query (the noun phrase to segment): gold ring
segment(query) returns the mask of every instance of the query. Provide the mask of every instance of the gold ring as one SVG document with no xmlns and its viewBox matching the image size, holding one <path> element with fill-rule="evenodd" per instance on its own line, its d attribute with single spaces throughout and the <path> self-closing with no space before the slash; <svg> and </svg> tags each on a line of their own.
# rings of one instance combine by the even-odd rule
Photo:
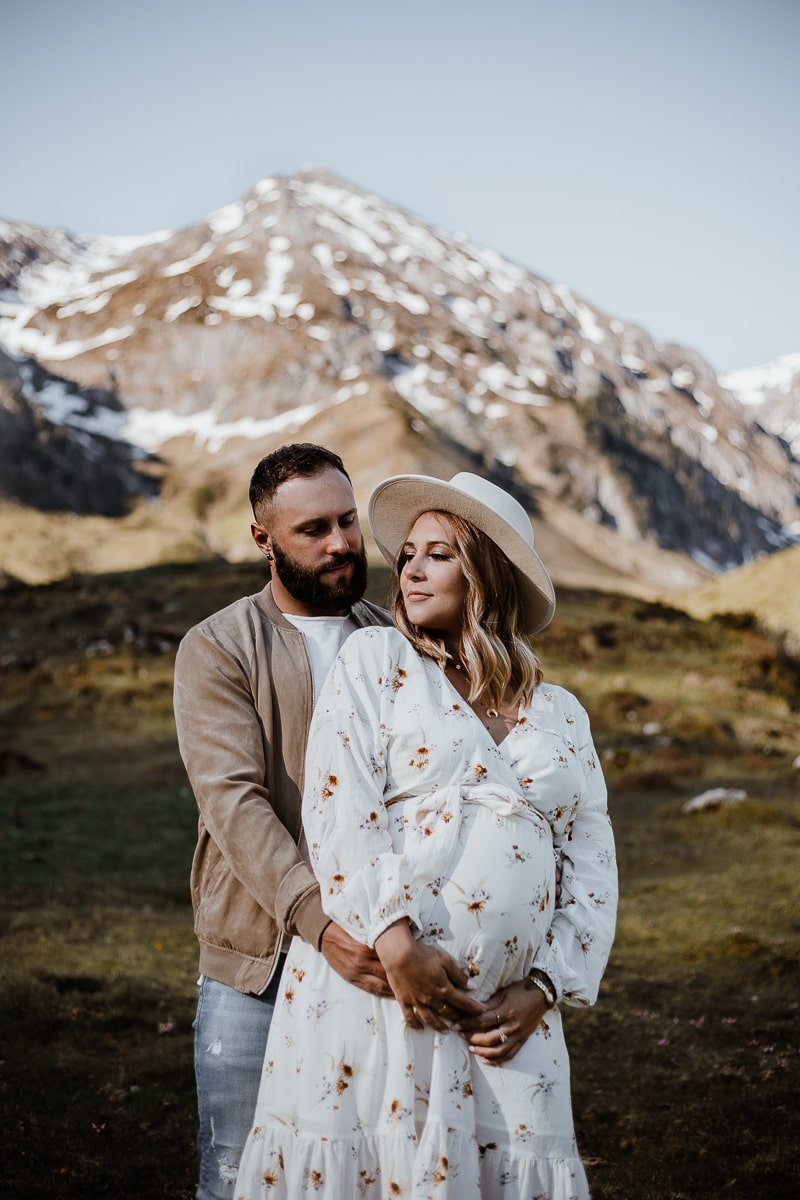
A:
<svg viewBox="0 0 800 1200">
<path fill-rule="evenodd" d="M 501 1027 L 500 1032 L 500 1043 L 504 1044 L 509 1040 L 506 1034 Z"/>
<path fill-rule="evenodd" d="M 415 1008 L 417 1007 L 412 1006 L 412 1012 L 415 1016 L 415 1017 L 419 1018 L 419 1014 L 417 1009 Z"/>
</svg>

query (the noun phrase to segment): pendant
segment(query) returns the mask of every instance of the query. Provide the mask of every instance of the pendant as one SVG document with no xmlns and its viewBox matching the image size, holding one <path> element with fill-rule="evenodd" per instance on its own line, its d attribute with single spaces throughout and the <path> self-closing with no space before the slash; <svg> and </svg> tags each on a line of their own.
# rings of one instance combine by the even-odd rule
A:
<svg viewBox="0 0 800 1200">
<path fill-rule="evenodd" d="M 499 715 L 498 711 L 494 708 L 490 708 L 486 710 L 486 714 L 489 719 L 497 719 Z"/>
</svg>

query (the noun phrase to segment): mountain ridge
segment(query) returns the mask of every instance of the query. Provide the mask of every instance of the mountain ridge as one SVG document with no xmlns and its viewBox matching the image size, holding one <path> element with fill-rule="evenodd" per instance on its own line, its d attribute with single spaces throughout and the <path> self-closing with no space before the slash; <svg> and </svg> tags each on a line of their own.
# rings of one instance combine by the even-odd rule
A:
<svg viewBox="0 0 800 1200">
<path fill-rule="evenodd" d="M 766 429 L 787 442 L 795 458 L 800 457 L 800 354 L 785 355 L 762 366 L 733 371 L 720 377 L 720 382 L 743 404 L 753 409 L 757 419 Z"/>
<path fill-rule="evenodd" d="M 538 537 L 550 539 L 564 574 L 576 575 L 568 560 L 586 560 L 588 573 L 636 587 L 689 587 L 709 574 L 788 546 L 800 537 L 800 466 L 786 439 L 768 429 L 724 386 L 696 350 L 656 342 L 642 328 L 606 315 L 561 284 L 553 284 L 467 239 L 442 231 L 326 172 L 309 170 L 292 177 L 261 179 L 247 195 L 183 230 L 128 239 L 70 235 L 0 222 L 0 340 L 21 371 L 47 371 L 50 408 L 30 385 L 26 397 L 46 424 L 61 379 L 61 425 L 78 445 L 93 437 L 126 443 L 129 466 L 149 480 L 128 517 L 118 518 L 117 532 L 150 523 L 155 554 L 246 554 L 246 480 L 257 457 L 289 437 L 325 441 L 344 455 L 362 500 L 380 476 L 402 470 L 478 469 L 519 490 L 534 517 Z M 13 572 L 20 555 L 6 547 L 0 565 Z M 20 521 L 19 496 L 4 492 Z"/>
</svg>

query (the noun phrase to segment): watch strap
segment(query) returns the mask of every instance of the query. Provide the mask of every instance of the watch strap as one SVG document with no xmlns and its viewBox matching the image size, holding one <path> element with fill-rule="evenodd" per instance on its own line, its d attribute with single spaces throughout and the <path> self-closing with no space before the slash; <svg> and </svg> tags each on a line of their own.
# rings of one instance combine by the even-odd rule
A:
<svg viewBox="0 0 800 1200">
<path fill-rule="evenodd" d="M 545 997 L 549 1008 L 555 1007 L 557 1001 L 557 997 L 554 985 L 548 975 L 542 970 L 538 968 L 532 968 L 528 974 L 526 982 L 531 985 L 540 989 Z"/>
</svg>

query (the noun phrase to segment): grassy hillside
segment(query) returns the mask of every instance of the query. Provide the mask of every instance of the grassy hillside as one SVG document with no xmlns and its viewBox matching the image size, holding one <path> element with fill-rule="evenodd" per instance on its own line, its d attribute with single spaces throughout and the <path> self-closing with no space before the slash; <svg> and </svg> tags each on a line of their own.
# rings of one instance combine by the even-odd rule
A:
<svg viewBox="0 0 800 1200">
<path fill-rule="evenodd" d="M 609 784 L 619 854 L 622 895 L 618 936 L 597 1008 L 567 1014 L 577 1127 L 596 1200 L 695 1200 L 698 1196 L 780 1200 L 800 1193 L 797 1122 L 800 928 L 796 905 L 800 842 L 800 671 L 779 644 L 745 616 L 697 621 L 671 609 L 608 594 L 560 591 L 558 617 L 537 645 L 550 679 L 577 691 L 589 710 Z M 261 566 L 214 564 L 172 566 L 0 592 L 0 877 L 3 881 L 0 934 L 0 1098 L 4 1187 L 16 1197 L 190 1200 L 195 1172 L 192 1026 L 197 957 L 187 887 L 196 816 L 176 747 L 170 700 L 174 651 L 184 630 L 202 616 L 263 584 Z M 691 814 L 681 811 L 686 800 L 711 787 L 744 789 L 747 800 Z M 371 598 L 383 600 L 387 577 L 374 571 Z"/>
<path fill-rule="evenodd" d="M 729 611 L 758 613 L 765 624 L 775 631 L 789 634 L 800 646 L 800 605 L 798 601 L 798 581 L 800 577 L 800 546 L 793 546 L 709 581 L 688 593 L 685 599 L 688 611 L 701 618 L 716 613 Z"/>
</svg>

